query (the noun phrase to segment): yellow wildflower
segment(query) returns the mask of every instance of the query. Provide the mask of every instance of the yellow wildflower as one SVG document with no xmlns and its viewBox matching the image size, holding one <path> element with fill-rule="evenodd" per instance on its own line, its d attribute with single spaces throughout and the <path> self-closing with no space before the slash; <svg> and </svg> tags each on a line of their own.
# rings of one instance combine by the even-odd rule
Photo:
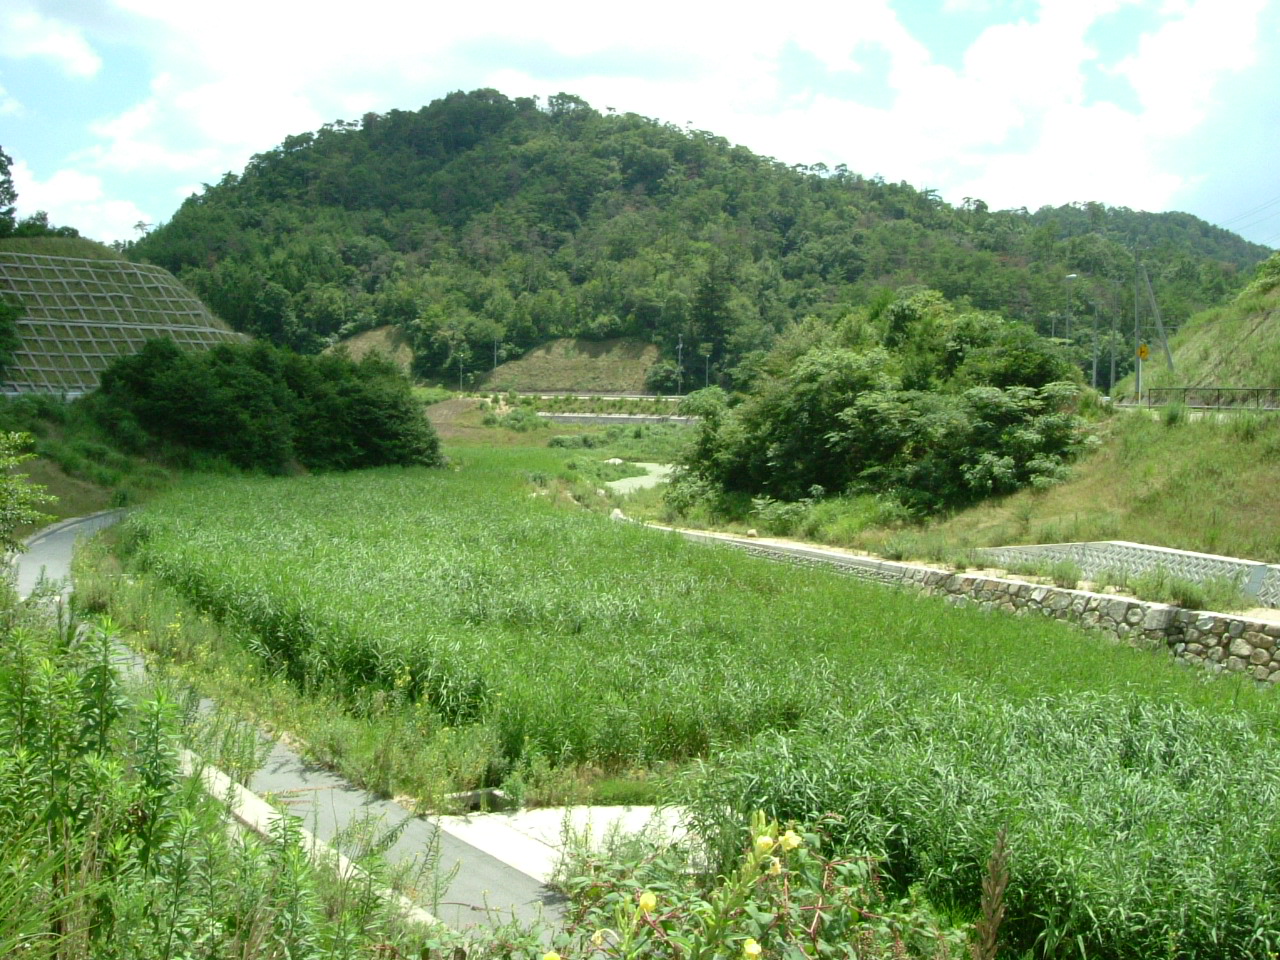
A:
<svg viewBox="0 0 1280 960">
<path fill-rule="evenodd" d="M 780 841 L 784 850 L 790 851 L 802 845 L 802 838 L 792 830 L 788 828 L 783 835 Z"/>
<path fill-rule="evenodd" d="M 767 834 L 761 834 L 755 838 L 755 846 L 757 853 L 764 854 L 772 850 L 775 844 L 775 840 Z"/>
<path fill-rule="evenodd" d="M 558 952 L 554 951 L 549 951 L 543 955 L 542 960 L 562 960 L 561 956 Z"/>
<path fill-rule="evenodd" d="M 775 876 L 779 875 L 782 871 L 782 867 L 781 860 L 776 857 L 772 857 L 768 869 L 768 873 Z"/>
<path fill-rule="evenodd" d="M 760 957 L 762 953 L 762 949 L 759 943 L 754 938 L 748 938 L 743 945 L 743 955 L 750 960 Z"/>
<path fill-rule="evenodd" d="M 639 905 L 641 910 L 646 914 L 651 913 L 655 910 L 657 903 L 656 895 L 649 891 L 645 891 L 639 898 Z"/>
</svg>

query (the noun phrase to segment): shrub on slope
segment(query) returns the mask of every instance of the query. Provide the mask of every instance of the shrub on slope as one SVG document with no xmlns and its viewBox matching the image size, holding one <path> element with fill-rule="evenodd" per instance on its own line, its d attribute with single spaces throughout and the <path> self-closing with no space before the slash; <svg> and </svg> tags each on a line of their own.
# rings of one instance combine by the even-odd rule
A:
<svg viewBox="0 0 1280 960">
<path fill-rule="evenodd" d="M 375 356 L 356 363 L 341 355 L 304 357 L 263 344 L 223 345 L 210 351 L 186 353 L 168 340 L 155 340 L 135 356 L 121 359 L 104 373 L 101 388 L 90 402 L 96 416 L 123 445 L 136 449 L 160 447 L 176 452 L 210 455 L 242 468 L 278 473 L 295 463 L 310 469 L 339 470 L 382 465 L 437 465 L 440 461 L 438 439 L 412 394 L 409 382 L 388 362 Z"/>
</svg>

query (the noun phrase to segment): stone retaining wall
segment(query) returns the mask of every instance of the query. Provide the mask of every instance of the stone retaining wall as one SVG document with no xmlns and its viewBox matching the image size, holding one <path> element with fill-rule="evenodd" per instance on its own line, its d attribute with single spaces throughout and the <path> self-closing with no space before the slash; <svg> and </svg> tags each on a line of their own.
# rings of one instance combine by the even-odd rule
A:
<svg viewBox="0 0 1280 960">
<path fill-rule="evenodd" d="M 774 560 L 830 569 L 863 580 L 917 589 L 929 594 L 944 596 L 948 603 L 1023 616 L 1042 615 L 1105 631 L 1136 645 L 1156 649 L 1167 649 L 1179 661 L 1198 664 L 1215 671 L 1246 672 L 1260 682 L 1280 683 L 1280 624 L 1213 612 L 1187 610 L 1171 605 L 972 573 L 955 573 L 918 565 L 835 553 L 806 547 L 760 543 L 752 540 L 684 532 L 685 536 L 701 542 L 726 544 Z"/>
</svg>

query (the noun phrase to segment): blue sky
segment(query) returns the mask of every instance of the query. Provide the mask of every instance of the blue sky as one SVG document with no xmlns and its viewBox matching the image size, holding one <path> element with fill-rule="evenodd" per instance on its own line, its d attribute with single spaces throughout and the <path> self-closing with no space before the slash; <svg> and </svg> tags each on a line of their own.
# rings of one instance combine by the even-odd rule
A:
<svg viewBox="0 0 1280 960">
<path fill-rule="evenodd" d="M 481 6 L 382 1 L 232 0 L 202 5 L 178 0 L 5 0 L 0 11 L 0 144 L 12 158 L 22 216 L 44 208 L 53 220 L 105 241 L 135 236 L 134 223 L 167 221 L 183 198 L 292 134 L 373 111 L 414 109 L 452 90 L 491 86 L 511 96 L 574 92 L 602 110 L 608 107 L 708 130 L 788 163 L 846 163 L 851 170 L 932 188 L 954 204 L 975 196 L 997 209 L 1093 200 L 1147 210 L 1185 210 L 1274 247 L 1280 239 L 1280 0 L 853 0 L 765 5 L 658 0 L 640 5 L 490 2 Z"/>
</svg>

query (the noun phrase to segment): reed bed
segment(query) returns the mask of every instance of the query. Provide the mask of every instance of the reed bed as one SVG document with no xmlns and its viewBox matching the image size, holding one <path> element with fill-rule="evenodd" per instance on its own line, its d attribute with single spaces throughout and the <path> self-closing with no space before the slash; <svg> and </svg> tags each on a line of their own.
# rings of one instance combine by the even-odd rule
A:
<svg viewBox="0 0 1280 960">
<path fill-rule="evenodd" d="M 263 660 L 304 689 L 335 693 L 356 712 L 391 697 L 418 711 L 421 749 L 464 738 L 487 756 L 481 778 L 498 784 L 530 762 L 620 768 L 697 760 L 677 786 L 707 834 L 735 850 L 746 814 L 759 807 L 778 817 L 840 817 L 840 843 L 884 854 L 891 880 L 963 911 L 976 909 L 984 866 L 1002 826 L 1010 843 L 1009 942 L 1044 956 L 1255 956 L 1280 947 L 1275 903 L 1280 874 L 1280 767 L 1273 750 L 1280 714 L 1273 691 L 1183 668 L 1159 656 L 1047 621 L 1010 618 L 686 542 L 679 537 L 558 508 L 534 493 L 527 476 L 557 469 L 553 450 L 472 450 L 458 471 L 387 469 L 353 475 L 272 479 L 198 478 L 162 496 L 128 522 L 121 544 L 134 563 L 240 633 Z"/>
</svg>

